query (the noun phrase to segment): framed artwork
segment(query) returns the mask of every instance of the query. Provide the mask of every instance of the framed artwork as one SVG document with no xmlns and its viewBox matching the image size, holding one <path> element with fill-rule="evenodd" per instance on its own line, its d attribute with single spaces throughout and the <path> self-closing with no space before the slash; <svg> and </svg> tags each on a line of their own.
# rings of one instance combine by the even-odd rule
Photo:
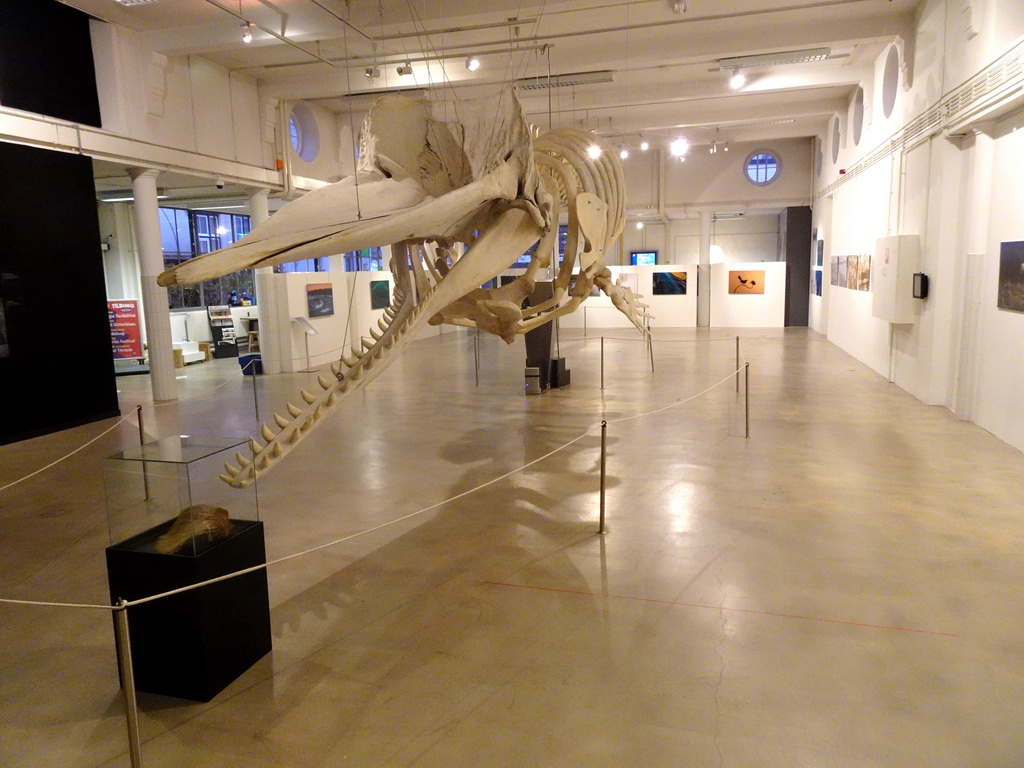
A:
<svg viewBox="0 0 1024 768">
<path fill-rule="evenodd" d="M 823 270 L 815 270 L 814 275 L 814 295 L 820 297 L 822 294 Z"/>
<path fill-rule="evenodd" d="M 823 266 L 823 261 L 824 241 L 820 239 L 816 241 L 816 266 Z"/>
<path fill-rule="evenodd" d="M 730 271 L 729 276 L 728 289 L 730 294 L 744 295 L 764 294 L 765 274 L 764 270 L 745 270 L 743 271 Z"/>
<path fill-rule="evenodd" d="M 847 257 L 847 287 L 852 290 L 856 290 L 858 286 L 859 262 L 860 256 L 855 255 Z"/>
<path fill-rule="evenodd" d="M 859 255 L 857 277 L 857 289 L 863 291 L 870 291 L 871 260 L 871 255 L 867 254 Z"/>
<path fill-rule="evenodd" d="M 390 297 L 389 282 L 385 280 L 371 281 L 369 284 L 370 288 L 371 310 L 379 310 L 388 307 L 390 303 Z"/>
<path fill-rule="evenodd" d="M 334 315 L 333 298 L 333 289 L 330 283 L 306 284 L 307 300 L 307 313 L 310 318 L 330 316 Z"/>
<path fill-rule="evenodd" d="M 1004 310 L 1018 312 L 1024 312 L 1024 241 L 1001 242 L 1000 251 L 1000 264 L 998 282 L 997 308 Z"/>
<path fill-rule="evenodd" d="M 653 287 L 652 291 L 653 295 L 685 295 L 687 292 L 687 272 L 655 272 L 653 275 Z"/>
<path fill-rule="evenodd" d="M 847 288 L 848 282 L 847 284 L 848 269 L 848 257 L 840 256 L 838 259 L 838 276 L 837 287 Z"/>
<path fill-rule="evenodd" d="M 838 286 L 839 282 L 838 278 L 839 272 L 839 257 L 834 255 L 831 259 L 831 267 L 830 284 L 833 286 Z"/>
</svg>

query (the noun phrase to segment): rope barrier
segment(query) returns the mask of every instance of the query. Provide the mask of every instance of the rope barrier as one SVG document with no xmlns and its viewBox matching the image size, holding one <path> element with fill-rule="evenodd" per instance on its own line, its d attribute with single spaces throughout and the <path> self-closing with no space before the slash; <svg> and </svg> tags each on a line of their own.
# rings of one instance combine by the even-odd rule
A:
<svg viewBox="0 0 1024 768">
<path fill-rule="evenodd" d="M 257 571 L 344 543 L 411 519 L 468 496 L 482 489 L 504 480 L 549 458 L 573 445 L 601 428 L 603 424 L 615 424 L 650 416 L 690 402 L 708 393 L 740 373 L 742 368 L 733 372 L 715 384 L 696 394 L 663 407 L 631 416 L 595 424 L 573 439 L 533 460 L 499 476 L 493 478 L 463 492 L 384 523 L 334 540 L 251 567 L 183 587 L 130 601 L 125 601 L 116 606 L 35 601 L 0 598 L 0 603 L 112 610 L 121 610 L 151 602 Z M 110 430 L 129 419 L 124 418 Z"/>
</svg>

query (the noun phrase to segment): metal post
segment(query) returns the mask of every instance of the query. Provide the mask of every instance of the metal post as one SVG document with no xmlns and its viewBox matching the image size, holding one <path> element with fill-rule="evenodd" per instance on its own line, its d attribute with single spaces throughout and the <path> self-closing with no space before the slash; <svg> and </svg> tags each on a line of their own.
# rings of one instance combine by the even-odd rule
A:
<svg viewBox="0 0 1024 768">
<path fill-rule="evenodd" d="M 123 599 L 119 599 L 116 604 L 117 608 L 113 613 L 114 617 L 122 691 L 125 707 L 129 746 L 130 764 L 133 768 L 143 768 L 142 756 L 135 685 L 131 654 L 127 608 L 127 602 Z"/>
<path fill-rule="evenodd" d="M 600 386 L 601 390 L 604 390 L 604 338 L 602 335 L 601 339 L 600 354 Z"/>
<path fill-rule="evenodd" d="M 588 336 L 587 335 L 587 307 L 584 307 L 583 311 L 584 327 L 584 337 Z"/>
<path fill-rule="evenodd" d="M 745 417 L 745 437 L 750 438 L 749 400 L 749 361 L 744 366 L 745 375 L 744 376 L 744 380 L 745 384 L 744 389 L 745 405 L 744 409 Z"/>
<path fill-rule="evenodd" d="M 476 386 L 479 387 L 479 372 L 480 364 L 479 341 L 479 331 L 474 338 L 475 371 Z"/>
<path fill-rule="evenodd" d="M 736 335 L 735 344 L 735 364 L 736 378 L 735 382 L 736 392 L 739 393 L 739 380 L 740 358 L 740 337 Z"/>
<path fill-rule="evenodd" d="M 651 372 L 654 373 L 655 369 L 653 353 L 653 338 L 650 331 L 650 321 L 648 316 L 646 326 L 647 330 L 647 334 L 648 348 L 650 360 L 651 368 Z"/>
<path fill-rule="evenodd" d="M 600 468 L 600 502 L 599 529 L 598 533 L 603 535 L 607 533 L 607 529 L 605 525 L 605 499 L 606 477 L 606 433 L 607 423 L 604 419 L 601 424 L 601 445 Z"/>
<path fill-rule="evenodd" d="M 255 417 L 256 421 L 259 422 L 260 418 L 258 402 L 257 383 L 257 377 L 255 369 L 256 361 L 253 359 L 249 361 L 249 365 L 251 368 L 250 373 L 253 384 L 253 390 Z"/>
<path fill-rule="evenodd" d="M 139 430 L 140 446 L 145 445 L 145 438 L 143 422 L 143 414 L 142 405 L 137 405 L 137 417 Z M 150 492 L 148 476 L 148 469 L 147 462 L 143 461 L 142 464 L 145 500 L 150 501 Z"/>
</svg>

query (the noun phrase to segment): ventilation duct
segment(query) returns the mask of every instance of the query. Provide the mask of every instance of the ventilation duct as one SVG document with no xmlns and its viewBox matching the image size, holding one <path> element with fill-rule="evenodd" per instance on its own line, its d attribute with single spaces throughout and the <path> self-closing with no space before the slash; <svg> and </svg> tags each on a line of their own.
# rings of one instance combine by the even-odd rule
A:
<svg viewBox="0 0 1024 768">
<path fill-rule="evenodd" d="M 526 91 L 540 90 L 554 88 L 605 83 L 613 82 L 613 71 L 600 71 L 584 72 L 549 76 L 541 76 L 516 80 L 516 84 L 519 89 Z"/>
<path fill-rule="evenodd" d="M 827 59 L 831 52 L 829 48 L 815 48 L 789 51 L 783 51 L 756 55 L 742 56 L 719 59 L 718 63 L 723 70 L 787 64 L 801 63 L 821 61 Z"/>
</svg>

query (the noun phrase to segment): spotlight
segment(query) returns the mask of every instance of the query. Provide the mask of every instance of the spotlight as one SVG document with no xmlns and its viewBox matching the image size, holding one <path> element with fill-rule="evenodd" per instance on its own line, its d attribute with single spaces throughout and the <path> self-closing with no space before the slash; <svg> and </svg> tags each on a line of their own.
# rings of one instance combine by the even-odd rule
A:
<svg viewBox="0 0 1024 768">
<path fill-rule="evenodd" d="M 412 66 L 410 62 L 405 62 L 405 63 L 397 67 L 397 72 L 399 76 L 407 76 L 413 74 Z"/>
<path fill-rule="evenodd" d="M 375 66 L 367 66 L 364 71 L 365 76 L 369 79 L 372 80 L 380 76 L 380 72 L 379 67 Z"/>
<path fill-rule="evenodd" d="M 629 151 L 627 148 L 623 147 L 620 150 L 620 159 L 624 160 L 628 158 L 629 156 Z"/>
<path fill-rule="evenodd" d="M 480 66 L 480 60 L 475 56 L 471 56 L 466 59 L 465 65 L 468 70 L 472 72 L 477 70 Z"/>
<path fill-rule="evenodd" d="M 689 142 L 684 138 L 678 138 L 671 143 L 670 150 L 673 156 L 680 157 L 684 156 L 687 152 L 689 148 Z"/>
<path fill-rule="evenodd" d="M 594 160 L 598 159 L 601 155 L 602 151 L 601 147 L 595 144 L 591 144 L 587 149 L 587 153 L 590 158 Z"/>
<path fill-rule="evenodd" d="M 641 221 L 637 221 L 636 224 L 636 229 L 641 231 L 644 227 L 644 223 Z"/>
<path fill-rule="evenodd" d="M 671 9 L 676 15 L 681 15 L 685 13 L 687 9 L 687 4 L 685 0 L 672 0 L 671 4 Z"/>
<path fill-rule="evenodd" d="M 735 90 L 743 87 L 746 82 L 746 76 L 739 70 L 735 70 L 729 82 L 730 87 Z"/>
<path fill-rule="evenodd" d="M 640 147 L 641 151 L 648 151 L 649 147 L 649 144 L 646 140 L 641 142 Z"/>
<path fill-rule="evenodd" d="M 243 32 L 242 37 L 243 42 L 247 44 L 252 42 L 253 37 L 252 32 L 252 28 L 250 23 L 246 22 L 246 23 L 242 25 Z"/>
</svg>

